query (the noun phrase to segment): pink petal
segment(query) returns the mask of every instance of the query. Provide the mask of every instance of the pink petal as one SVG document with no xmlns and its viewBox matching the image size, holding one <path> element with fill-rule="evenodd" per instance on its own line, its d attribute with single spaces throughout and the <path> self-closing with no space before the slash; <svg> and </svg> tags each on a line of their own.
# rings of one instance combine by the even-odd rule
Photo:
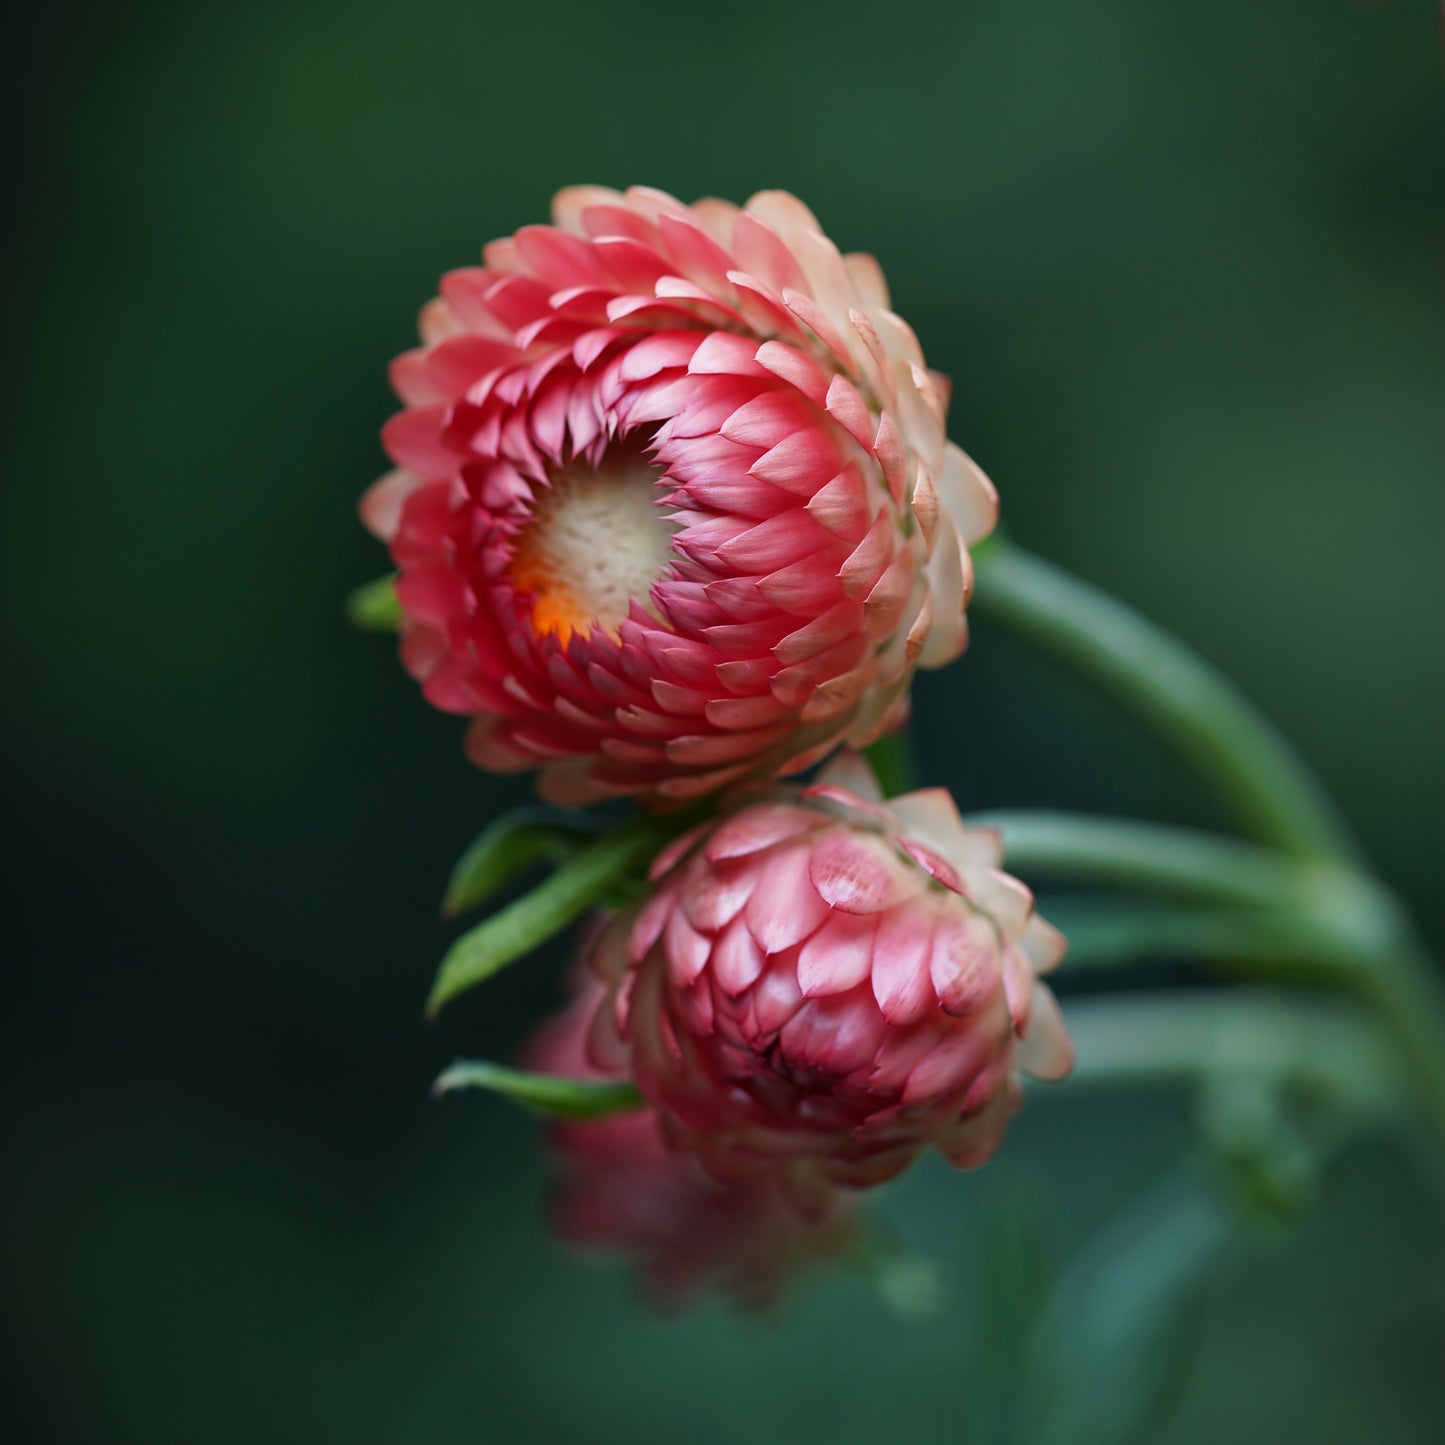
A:
<svg viewBox="0 0 1445 1445">
<path fill-rule="evenodd" d="M 819 1069 L 840 1078 L 867 1068 L 875 1059 L 887 1036 L 887 1025 L 868 997 L 866 1003 L 856 997 L 836 995 L 804 1002 L 782 1030 L 779 1043 L 785 1056 L 792 1065 Z"/>
<path fill-rule="evenodd" d="M 710 964 L 710 972 L 727 996 L 736 997 L 756 981 L 763 969 L 765 958 L 749 930 L 745 917 L 740 914 L 726 927 L 713 946 Z"/>
<path fill-rule="evenodd" d="M 669 980 L 674 987 L 682 988 L 691 984 L 707 964 L 711 950 L 709 940 L 693 928 L 682 907 L 674 906 L 667 919 L 662 936 L 664 953 L 666 957 Z"/>
<path fill-rule="evenodd" d="M 752 474 L 775 486 L 804 498 L 810 498 L 836 475 L 842 459 L 841 451 L 828 429 L 821 426 L 812 426 L 797 430 L 776 443 L 751 465 Z"/>
<path fill-rule="evenodd" d="M 799 348 L 778 340 L 769 340 L 756 350 L 757 363 L 774 375 L 787 382 L 821 410 L 825 406 L 829 377 L 814 360 Z"/>
<path fill-rule="evenodd" d="M 829 909 L 809 882 L 810 851 L 805 845 L 778 850 L 769 857 L 745 906 L 744 915 L 758 945 L 769 953 L 779 953 L 800 943 L 816 930 L 829 915 Z"/>
<path fill-rule="evenodd" d="M 705 854 L 712 861 L 743 857 L 760 851 L 817 826 L 821 820 L 819 815 L 809 810 L 781 803 L 769 803 L 749 807 L 728 818 L 719 826 L 706 845 Z"/>
<path fill-rule="evenodd" d="M 733 920 L 744 906 L 757 880 L 748 866 L 714 866 L 691 879 L 683 894 L 683 906 L 695 928 L 708 933 L 717 933 Z"/>
<path fill-rule="evenodd" d="M 929 971 L 928 960 L 933 921 L 930 911 L 904 906 L 888 909 L 879 916 L 872 971 L 873 992 L 882 1013 L 891 1024 L 900 1027 L 918 1022 L 938 1006 Z"/>
<path fill-rule="evenodd" d="M 865 915 L 882 912 L 908 900 L 924 888 L 927 875 L 898 856 L 892 845 L 875 835 L 835 825 L 813 842 L 809 876 L 820 897 L 831 907 L 850 914 Z"/>
<path fill-rule="evenodd" d="M 443 480 L 454 474 L 459 464 L 458 454 L 443 441 L 443 428 L 448 408 L 444 404 L 406 410 L 394 416 L 382 428 L 382 442 L 388 454 L 397 465 L 427 480 Z"/>
<path fill-rule="evenodd" d="M 806 512 L 794 509 L 762 521 L 717 548 L 717 556 L 732 570 L 753 574 L 770 573 L 817 549 L 825 535 Z"/>
<path fill-rule="evenodd" d="M 803 944 L 799 954 L 797 969 L 798 982 L 803 994 L 811 997 L 842 993 L 853 989 L 869 977 L 872 966 L 877 924 L 876 915 L 861 916 L 835 911 Z"/>
<path fill-rule="evenodd" d="M 830 531 L 855 543 L 868 531 L 872 518 L 866 494 L 866 487 L 858 468 L 850 466 L 817 491 L 807 503 L 807 510 L 816 520 Z"/>
<path fill-rule="evenodd" d="M 946 907 L 941 911 L 934 930 L 928 965 L 932 986 L 945 1011 L 956 1016 L 975 1012 L 997 994 L 1001 985 L 1001 965 L 998 953 L 998 941 L 985 921 L 968 916 L 961 903 L 956 907 Z"/>
</svg>

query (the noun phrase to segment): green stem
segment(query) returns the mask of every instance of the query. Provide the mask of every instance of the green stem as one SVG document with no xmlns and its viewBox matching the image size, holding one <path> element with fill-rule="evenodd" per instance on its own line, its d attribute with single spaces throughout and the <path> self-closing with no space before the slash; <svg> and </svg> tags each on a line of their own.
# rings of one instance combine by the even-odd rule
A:
<svg viewBox="0 0 1445 1445">
<path fill-rule="evenodd" d="M 1391 1025 L 1401 1060 L 1414 1078 L 1421 1116 L 1438 1145 L 1445 1145 L 1445 1057 L 1440 1050 L 1440 1009 L 1427 959 L 1413 965 L 1398 949 L 1361 948 L 1358 933 L 1308 909 L 1226 910 L 1159 905 L 1138 906 L 1122 910 L 1115 906 L 1076 906 L 1072 913 L 1065 901 L 1049 913 L 1070 941 L 1065 967 L 1119 967 L 1160 957 L 1196 961 L 1252 978 L 1299 984 L 1321 984 L 1349 991 L 1369 1005 L 1375 1017 Z M 1077 1005 L 1071 1002 L 1069 1017 L 1071 1030 Z"/>
<path fill-rule="evenodd" d="M 864 749 L 864 754 L 877 778 L 884 797 L 894 797 L 909 791 L 914 787 L 915 768 L 908 731 L 904 729 L 881 735 Z"/>
<path fill-rule="evenodd" d="M 1132 1085 L 1144 1082 L 1184 1082 L 1243 1074 L 1349 1103 L 1366 1113 L 1385 1112 L 1400 1099 L 1403 1084 L 1398 1063 L 1376 1025 L 1349 1004 L 1299 994 L 1251 990 L 1154 993 L 1071 1000 L 1068 1024 L 1078 1059 L 1068 1087 Z"/>
<path fill-rule="evenodd" d="M 1359 920 L 1374 920 L 1360 935 L 1360 984 L 1381 1014 L 1394 1025 L 1419 1082 L 1421 1100 L 1438 1139 L 1445 1141 L 1445 987 L 1396 908 L 1356 871 L 1360 855 L 1325 794 L 1277 730 L 1226 679 L 1190 649 L 1124 605 L 996 536 L 975 551 L 975 613 L 1001 622 L 1069 666 L 1128 709 L 1209 782 L 1252 834 L 1296 858 L 1339 864 L 1318 899 L 1321 914 L 1338 908 L 1331 887 Z M 1370 897 L 1369 909 L 1358 906 L 1362 895 Z"/>
<path fill-rule="evenodd" d="M 1116 969 L 1159 959 L 1190 961 L 1248 971 L 1252 976 L 1279 979 L 1326 981 L 1358 987 L 1362 976 L 1358 956 L 1349 942 L 1305 914 L 1282 910 L 1252 911 L 1156 904 L 1126 907 L 1063 900 L 1049 909 L 1049 917 L 1070 941 L 1063 967 L 1070 969 Z"/>
<path fill-rule="evenodd" d="M 1189 829 L 1135 821 L 1053 812 L 1026 810 L 969 815 L 968 825 L 995 829 L 1002 835 L 1006 867 L 1023 878 L 1144 887 L 1184 896 L 1262 907 L 1297 902 L 1306 880 L 1319 865 L 1301 865 L 1265 848 Z"/>
<path fill-rule="evenodd" d="M 1246 827 L 1260 839 L 1296 856 L 1353 859 L 1355 851 L 1331 804 L 1276 730 L 1231 683 L 1191 650 L 1123 604 L 996 536 L 974 552 L 975 588 L 971 611 L 1007 626 L 1083 675 L 1089 682 L 1130 709 L 1171 748 L 1203 773 Z"/>
</svg>

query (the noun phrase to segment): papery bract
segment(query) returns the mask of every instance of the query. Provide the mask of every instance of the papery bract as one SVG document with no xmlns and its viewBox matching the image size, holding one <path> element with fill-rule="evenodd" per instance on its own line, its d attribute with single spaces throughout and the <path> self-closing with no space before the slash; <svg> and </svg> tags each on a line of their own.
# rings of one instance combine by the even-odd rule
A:
<svg viewBox="0 0 1445 1445">
<path fill-rule="evenodd" d="M 843 1197 L 827 1199 L 817 1218 L 803 1219 L 791 1208 L 778 1180 L 760 1178 L 722 1184 L 709 1177 L 695 1160 L 665 1145 L 654 1109 L 647 1107 L 596 1120 L 552 1122 L 548 1130 L 555 1171 L 551 1216 L 557 1235 L 580 1248 L 621 1253 L 635 1261 L 649 1295 L 663 1305 L 680 1306 L 711 1287 L 729 1290 L 750 1307 L 772 1303 L 809 1264 L 845 1253 L 857 1238 L 850 1208 Z M 588 1027 L 605 992 L 598 980 L 585 978 L 574 1002 L 539 1028 L 527 1052 L 527 1066 L 543 1072 L 585 1079 L 620 1077 L 594 1067 L 585 1056 Z"/>
<path fill-rule="evenodd" d="M 761 789 L 674 844 L 656 861 L 652 896 L 602 936 L 591 957 L 614 991 L 594 1023 L 594 1056 L 626 1068 L 663 1114 L 669 1142 L 696 1155 L 718 1179 L 778 1176 L 806 1209 L 835 1185 L 872 1185 L 897 1173 L 932 1141 L 958 1166 L 979 1165 L 995 1151 L 1019 1098 L 1018 1071 L 1058 1078 L 1072 1066 L 1072 1051 L 1053 995 L 1039 978 L 1065 951 L 1062 936 L 1033 914 L 1029 890 L 999 870 L 1000 842 L 994 832 L 964 828 L 947 792 L 935 788 L 882 802 L 839 785 L 842 776 L 866 791 L 873 783 L 860 760 L 846 756 L 817 787 Z"/>
<path fill-rule="evenodd" d="M 384 444 L 398 467 L 367 494 L 362 515 L 392 549 L 404 615 L 402 658 L 435 706 L 473 716 L 468 753 L 485 769 L 541 769 L 541 792 L 568 804 L 628 793 L 653 803 L 705 795 L 739 779 L 798 771 L 838 744 L 871 739 L 902 703 L 914 667 L 944 664 L 963 648 L 969 544 L 992 530 L 997 503 L 986 477 L 944 434 L 947 383 L 926 369 L 914 333 L 889 309 L 882 274 L 870 256 L 841 255 L 804 205 L 784 192 L 762 192 L 740 208 L 712 199 L 689 207 L 654 190 L 577 187 L 557 195 L 552 226 L 530 226 L 485 248 L 484 266 L 450 272 L 420 321 L 423 345 L 397 359 L 391 375 L 406 408 L 385 427 Z"/>
</svg>

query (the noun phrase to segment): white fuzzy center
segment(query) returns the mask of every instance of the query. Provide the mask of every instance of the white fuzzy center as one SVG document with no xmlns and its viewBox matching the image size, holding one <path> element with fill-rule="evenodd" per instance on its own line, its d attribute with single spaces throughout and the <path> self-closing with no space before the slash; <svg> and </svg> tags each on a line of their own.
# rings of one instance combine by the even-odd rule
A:
<svg viewBox="0 0 1445 1445">
<path fill-rule="evenodd" d="M 539 490 L 531 519 L 519 534 L 508 574 L 518 591 L 532 598 L 532 626 L 539 634 L 556 633 L 564 643 L 571 634 L 600 627 L 614 633 L 627 616 L 634 598 L 647 607 L 650 591 L 668 567 L 674 526 L 657 500 L 659 470 L 639 453 L 622 452 L 605 457 L 596 469 L 576 461 L 552 475 L 552 486 Z"/>
</svg>

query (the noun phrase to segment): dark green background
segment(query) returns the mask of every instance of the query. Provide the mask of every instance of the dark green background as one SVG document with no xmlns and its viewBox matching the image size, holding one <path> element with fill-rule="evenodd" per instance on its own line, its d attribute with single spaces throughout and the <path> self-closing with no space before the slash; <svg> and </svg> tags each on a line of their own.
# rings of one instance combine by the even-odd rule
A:
<svg viewBox="0 0 1445 1445">
<path fill-rule="evenodd" d="M 876 251 L 933 364 L 954 376 L 953 432 L 998 480 L 1015 537 L 1149 610 L 1237 677 L 1297 740 L 1436 943 L 1442 839 L 1441 88 L 1434 6 L 1326 0 L 655 4 L 323 3 L 36 8 L 6 22 L 8 416 L 3 519 L 6 877 L 4 1365 L 11 1437 L 28 1441 L 791 1442 L 969 1441 L 991 1368 L 979 1303 L 983 1219 L 1024 1196 L 1063 1257 L 1188 1147 L 1180 1100 L 1042 1099 L 1019 1120 L 1002 1159 L 980 1176 L 921 1169 L 893 1201 L 899 1227 L 943 1268 L 954 1303 L 933 1320 L 899 1319 L 858 1279 L 829 1275 L 761 1322 L 714 1304 L 672 1322 L 648 1314 L 618 1266 L 574 1262 L 540 1230 L 541 1159 L 531 1124 L 480 1097 L 433 1107 L 425 1087 L 456 1051 L 504 1056 L 556 993 L 556 957 L 507 974 L 428 1029 L 419 1008 L 446 935 L 433 912 L 446 868 L 477 827 L 525 792 L 464 764 L 457 721 L 427 711 L 381 641 L 345 629 L 339 599 L 386 563 L 354 521 L 355 499 L 384 464 L 375 433 L 392 407 L 383 374 L 440 273 L 543 210 L 561 183 L 647 181 L 689 198 L 783 185 L 807 199 L 842 246 Z M 1294 1233 L 1246 1234 L 1209 1278 L 1170 1420 L 1150 1437 L 1170 1445 L 1405 1445 L 1438 1419 L 1442 1259 L 1437 1200 L 1398 1146 L 1376 1139 L 1344 1156 L 1314 1214 Z M 983 626 L 966 661 L 917 687 L 922 771 L 973 807 L 1043 803 L 1215 823 L 1214 809 L 1127 725 Z"/>
</svg>

